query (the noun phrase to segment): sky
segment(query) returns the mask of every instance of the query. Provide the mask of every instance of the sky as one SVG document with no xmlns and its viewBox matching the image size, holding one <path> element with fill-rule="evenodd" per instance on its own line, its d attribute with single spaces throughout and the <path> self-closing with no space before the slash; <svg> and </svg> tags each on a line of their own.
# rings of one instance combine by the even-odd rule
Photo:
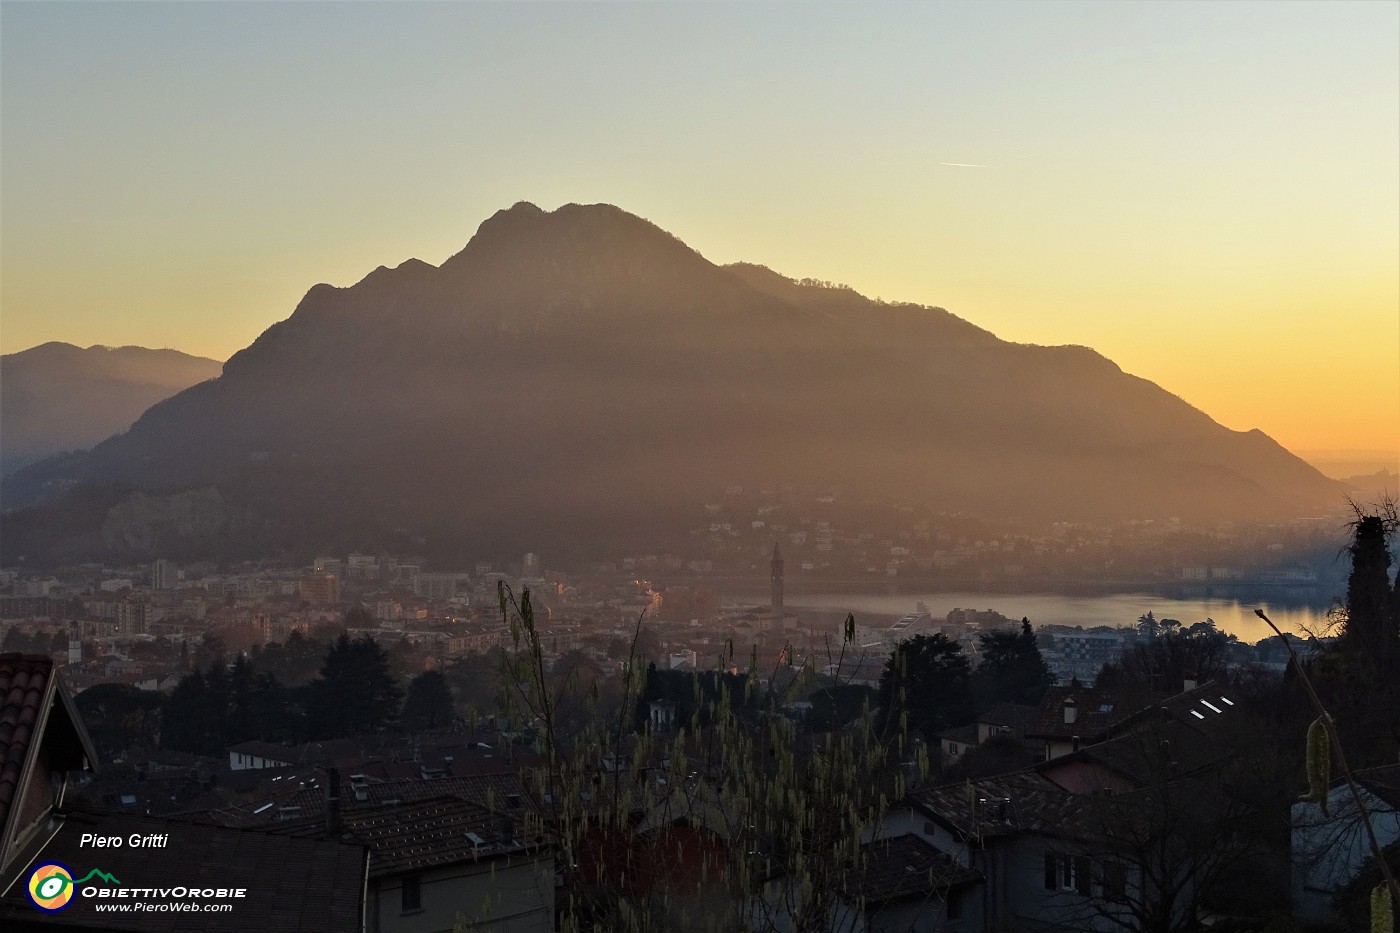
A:
<svg viewBox="0 0 1400 933">
<path fill-rule="evenodd" d="M 655 222 L 716 262 L 754 261 L 789 275 L 844 282 L 871 296 L 941 306 L 1013 342 L 1089 345 L 1238 430 L 1259 428 L 1306 457 L 1400 467 L 1400 4 L 1390 2 L 713 4 L 539 3 L 24 3 L 0 2 L 0 351 L 10 353 L 48 341 L 170 347 L 223 360 L 287 315 L 313 283 L 352 284 L 373 269 L 415 257 L 437 264 L 460 249 L 484 219 L 510 204 L 612 203 Z"/>
</svg>

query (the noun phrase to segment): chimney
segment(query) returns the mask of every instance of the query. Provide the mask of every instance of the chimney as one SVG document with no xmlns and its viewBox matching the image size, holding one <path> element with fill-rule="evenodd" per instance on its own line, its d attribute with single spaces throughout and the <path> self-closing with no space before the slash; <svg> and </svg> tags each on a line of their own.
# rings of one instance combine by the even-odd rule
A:
<svg viewBox="0 0 1400 933">
<path fill-rule="evenodd" d="M 327 769 L 326 796 L 326 830 L 329 835 L 338 835 L 342 829 L 341 810 L 341 783 L 338 768 L 331 767 Z"/>
<path fill-rule="evenodd" d="M 1188 674 L 1183 681 L 1183 692 L 1188 692 L 1195 689 L 1198 685 L 1198 682 L 1194 674 Z"/>
<path fill-rule="evenodd" d="M 1071 725 L 1077 723 L 1077 712 L 1076 701 L 1071 697 L 1067 697 L 1064 702 L 1063 707 L 1063 722 L 1067 725 Z"/>
</svg>

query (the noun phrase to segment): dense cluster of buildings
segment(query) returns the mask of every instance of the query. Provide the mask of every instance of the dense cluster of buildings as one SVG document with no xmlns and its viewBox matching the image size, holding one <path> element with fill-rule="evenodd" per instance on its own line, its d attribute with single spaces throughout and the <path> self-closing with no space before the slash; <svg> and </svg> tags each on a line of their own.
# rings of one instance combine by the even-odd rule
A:
<svg viewBox="0 0 1400 933">
<path fill-rule="evenodd" d="M 787 486 L 752 489 L 733 485 L 707 504 L 689 534 L 691 545 L 688 555 L 634 555 L 598 566 L 622 570 L 673 571 L 737 575 L 763 572 L 757 557 L 771 540 L 781 541 L 794 573 L 826 579 L 887 578 L 1021 584 L 1082 580 L 1128 583 L 1222 583 L 1305 586 L 1331 582 L 1338 518 L 1330 516 L 1275 523 L 1232 523 L 1202 530 L 1175 520 L 1140 520 L 1111 525 L 1057 522 L 1040 527 L 1022 520 L 991 521 L 899 502 L 853 501 L 836 489 L 821 490 Z"/>
<path fill-rule="evenodd" d="M 373 735 L 297 745 L 241 741 L 219 759 L 152 751 L 119 767 L 98 767 L 97 755 L 58 667 L 45 656 L 0 655 L 0 924 L 6 929 L 141 930 L 149 925 L 98 909 L 123 899 L 199 913 L 198 923 L 168 929 L 411 932 L 477 928 L 539 933 L 556 930 L 561 903 L 582 885 L 644 899 L 654 888 L 674 891 L 676 902 L 702 905 L 724 890 L 724 872 L 745 832 L 717 793 L 719 774 L 697 760 L 679 786 L 669 757 L 645 758 L 636 774 L 603 757 L 576 784 L 553 786 L 539 735 L 500 723 L 411 735 Z M 1240 800 L 1220 794 L 1219 779 L 1249 728 L 1245 701 L 1231 690 L 1207 683 L 1144 702 L 1119 692 L 1074 686 L 1051 689 L 1037 707 L 999 706 L 966 729 L 964 753 L 1009 734 L 1044 751 L 1036 766 L 951 784 L 916 783 L 864 826 L 859 872 L 832 876 L 829 929 L 900 929 L 970 933 L 1009 928 L 1065 932 L 1113 930 L 1158 899 L 1162 868 L 1189 879 L 1167 909 L 1200 912 L 1194 894 L 1243 853 L 1228 821 Z M 1300 919 L 1325 920 L 1366 859 L 1340 781 L 1329 812 L 1310 802 L 1293 805 L 1294 905 Z M 576 819 L 612 780 L 626 780 L 626 818 L 605 838 L 567 854 L 559 849 L 558 819 Z M 1400 839 L 1400 770 L 1390 766 L 1357 775 L 1384 844 Z M 26 891 L 36 872 L 60 871 L 79 883 L 72 909 L 43 915 Z M 763 894 L 773 879 L 752 910 L 755 930 L 785 929 L 795 905 Z M 675 726 L 658 703 L 650 724 L 667 748 Z M 1147 846 L 1161 832 L 1181 834 L 1172 844 Z M 1188 834 L 1209 821 L 1210 845 Z"/>
</svg>

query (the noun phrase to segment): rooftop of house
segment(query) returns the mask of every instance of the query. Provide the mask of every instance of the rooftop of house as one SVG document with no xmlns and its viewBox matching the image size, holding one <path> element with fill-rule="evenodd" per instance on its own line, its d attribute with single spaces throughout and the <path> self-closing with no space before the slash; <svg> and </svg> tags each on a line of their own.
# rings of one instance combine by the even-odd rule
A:
<svg viewBox="0 0 1400 933">
<path fill-rule="evenodd" d="M 1236 728 L 1243 709 L 1241 703 L 1230 690 L 1212 682 L 1166 697 L 1134 695 L 1127 691 L 1079 687 L 1053 687 L 1048 690 L 1037 710 L 1032 728 L 1026 733 L 1028 737 L 1067 740 L 1078 737 L 1082 744 L 1101 742 L 1110 735 L 1154 717 L 1175 721 L 1202 735 L 1215 739 L 1223 738 Z"/>
<path fill-rule="evenodd" d="M 545 838 L 523 839 L 516 822 L 493 814 L 484 808 L 455 797 L 442 796 L 413 802 L 341 812 L 339 829 L 332 827 L 325 816 L 287 821 L 261 828 L 267 834 L 300 838 L 333 838 L 362 845 L 371 850 L 370 877 L 379 877 L 440 866 L 526 853 L 545 842 Z"/>
<path fill-rule="evenodd" d="M 1243 702 L 1230 689 L 1208 681 L 1198 687 L 1162 699 L 1155 709 L 1167 717 L 1182 724 L 1204 736 L 1214 739 L 1226 738 L 1237 725 L 1244 710 Z"/>
<path fill-rule="evenodd" d="M 1023 735 L 1035 722 L 1039 707 L 1010 703 L 999 703 L 975 718 L 975 723 L 997 727 L 1005 726 L 1011 729 L 1014 735 Z"/>
<path fill-rule="evenodd" d="M 963 838 L 984 841 L 993 838 L 1032 835 L 1094 843 L 1112 840 L 1115 844 L 1148 838 L 1152 830 L 1152 820 L 1161 816 L 1153 810 L 1156 788 L 1134 789 L 1115 794 L 1069 792 L 1032 768 L 976 781 L 920 790 L 909 796 L 917 809 Z M 1198 790 L 1208 790 L 1209 779 L 1199 775 L 1177 784 L 1183 796 L 1172 798 L 1179 802 Z"/>
<path fill-rule="evenodd" d="M 45 655 L 0 654 L 0 830 L 7 826 L 10 809 L 18 793 L 18 785 L 31 749 L 31 741 L 35 736 L 54 669 L 53 660 Z"/>
<path fill-rule="evenodd" d="M 1059 769 L 1086 763 L 1100 767 L 1117 775 L 1133 786 L 1142 787 L 1161 775 L 1179 778 L 1216 765 L 1237 753 L 1245 731 L 1250 727 L 1245 720 L 1243 702 L 1230 699 L 1226 691 L 1209 684 L 1166 699 L 1137 713 L 1120 723 L 1121 733 L 1036 766 L 1036 770 L 1053 777 Z"/>
<path fill-rule="evenodd" d="M 518 816 L 538 810 L 538 802 L 526 789 L 520 775 L 513 770 L 496 773 L 456 777 L 383 779 L 358 773 L 341 773 L 341 805 L 343 810 L 370 808 L 441 797 L 454 797 L 474 804 L 492 813 Z M 211 806 L 206 814 L 191 814 L 193 818 L 234 826 L 254 827 L 285 820 L 287 812 L 306 817 L 325 812 L 328 795 L 326 778 L 322 773 L 315 781 L 293 780 L 272 784 L 236 803 Z"/>
<path fill-rule="evenodd" d="M 1058 835 L 1079 806 L 1077 797 L 1032 769 L 1028 769 L 975 780 L 917 789 L 908 796 L 916 808 L 964 838 L 1013 835 L 1028 832 Z"/>
<path fill-rule="evenodd" d="M 1084 742 L 1098 741 L 1107 735 L 1110 730 L 1129 717 L 1135 710 L 1126 706 L 1122 697 L 1118 691 L 1072 685 L 1048 688 L 1025 735 L 1030 738 L 1069 740 L 1077 736 Z"/>
<path fill-rule="evenodd" d="M 454 775 L 495 772 L 512 765 L 540 760 L 540 756 L 527 745 L 513 744 L 498 732 L 486 730 L 468 733 L 449 731 L 435 733 L 370 735 L 338 740 L 291 745 L 284 745 L 254 740 L 228 746 L 227 752 L 293 765 L 336 765 L 344 773 L 377 770 L 378 776 L 385 778 L 419 777 L 424 770 Z"/>
<path fill-rule="evenodd" d="M 863 846 L 864 861 L 861 869 L 850 873 L 841 884 L 843 894 L 850 898 L 862 898 L 867 905 L 880 904 L 911 898 L 925 898 L 933 891 L 944 892 L 950 889 L 976 883 L 983 878 L 980 872 L 963 867 L 916 835 L 906 835 L 874 841 Z"/>
<path fill-rule="evenodd" d="M 974 722 L 939 733 L 938 738 L 942 741 L 953 742 L 968 745 L 976 745 L 978 740 L 978 724 Z"/>
<path fill-rule="evenodd" d="M 48 655 L 0 654 L 0 871 L 10 862 L 21 831 L 19 813 L 28 785 L 37 771 L 36 765 L 41 747 L 45 754 L 44 775 L 95 767 L 96 752 L 69 693 Z"/>
</svg>

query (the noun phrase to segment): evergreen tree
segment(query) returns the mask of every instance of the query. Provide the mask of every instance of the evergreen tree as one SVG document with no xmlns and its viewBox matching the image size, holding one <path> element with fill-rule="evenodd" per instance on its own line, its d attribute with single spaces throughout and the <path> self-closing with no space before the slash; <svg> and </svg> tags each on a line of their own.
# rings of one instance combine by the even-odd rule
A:
<svg viewBox="0 0 1400 933">
<path fill-rule="evenodd" d="M 1354 767 L 1394 762 L 1400 746 L 1400 719 L 1394 712 L 1400 708 L 1400 619 L 1397 615 L 1396 593 L 1389 576 L 1391 538 L 1400 524 L 1393 503 L 1384 503 L 1378 514 L 1365 514 L 1358 508 L 1356 521 L 1352 524 L 1353 538 L 1348 550 L 1352 563 L 1348 584 L 1342 631 L 1335 650 L 1318 661 L 1312 673 L 1314 685 L 1331 712 Z"/>
<path fill-rule="evenodd" d="M 227 737 L 233 743 L 259 737 L 254 711 L 256 684 L 256 676 L 252 665 L 248 658 L 240 655 L 235 661 L 230 675 L 229 696 L 229 706 L 227 712 Z"/>
<path fill-rule="evenodd" d="M 311 684 L 309 719 L 310 730 L 317 738 L 335 738 L 376 731 L 396 716 L 403 695 L 390 671 L 387 655 L 374 639 L 366 635 L 353 640 L 343 633 L 329 648 L 319 679 Z"/>
<path fill-rule="evenodd" d="M 1117 663 L 1110 662 L 1103 665 L 1095 682 L 1096 687 L 1140 691 L 1143 697 L 1175 694 L 1182 691 L 1187 680 L 1193 680 L 1200 684 L 1209 681 L 1224 681 L 1228 675 L 1228 645 L 1231 638 L 1215 629 L 1213 623 L 1196 623 L 1188 628 L 1170 631 L 1124 652 Z"/>
<path fill-rule="evenodd" d="M 1349 548 L 1352 566 L 1348 581 L 1345 625 L 1341 639 L 1342 649 L 1360 659 L 1367 659 L 1381 671 L 1387 671 L 1394 662 L 1400 642 L 1400 621 L 1397 617 L 1395 592 L 1391 585 L 1388 572 L 1391 562 L 1388 546 L 1395 522 L 1382 515 L 1360 515 L 1354 525 L 1353 541 Z"/>
<path fill-rule="evenodd" d="M 149 749 L 156 747 L 161 727 L 160 710 L 162 698 L 159 694 L 124 684 L 104 683 L 88 688 L 76 696 L 75 701 L 95 745 L 105 760 L 119 759 L 135 748 Z"/>
<path fill-rule="evenodd" d="M 167 699 L 164 708 L 163 717 L 162 744 L 166 748 L 195 753 L 204 751 L 204 722 L 207 692 L 204 675 L 199 668 L 195 668 L 190 674 L 180 680 Z"/>
<path fill-rule="evenodd" d="M 202 728 L 201 748 L 209 753 L 220 753 L 228 744 L 232 744 L 229 717 L 232 695 L 232 683 L 224 660 L 221 655 L 211 662 L 205 674 L 205 690 L 200 717 Z"/>
<path fill-rule="evenodd" d="M 879 690 L 879 732 L 888 736 L 901 729 L 901 717 L 907 717 L 908 731 L 921 731 L 927 740 L 934 741 L 940 731 L 969 722 L 973 714 L 973 702 L 969 676 L 970 665 L 959 644 L 940 634 L 919 635 L 900 643 L 887 662 L 881 676 Z"/>
<path fill-rule="evenodd" d="M 402 713 L 402 727 L 412 731 L 420 731 L 444 727 L 450 724 L 454 717 L 454 704 L 452 694 L 443 674 L 435 670 L 422 672 L 410 681 Z"/>
<path fill-rule="evenodd" d="M 1023 618 L 1019 630 L 1012 632 L 993 632 L 979 636 L 982 660 L 973 676 L 974 690 L 983 709 L 1002 702 L 1030 705 L 1038 704 L 1046 689 L 1054 683 L 1054 677 L 1039 650 L 1035 634 L 1028 619 Z"/>
</svg>

